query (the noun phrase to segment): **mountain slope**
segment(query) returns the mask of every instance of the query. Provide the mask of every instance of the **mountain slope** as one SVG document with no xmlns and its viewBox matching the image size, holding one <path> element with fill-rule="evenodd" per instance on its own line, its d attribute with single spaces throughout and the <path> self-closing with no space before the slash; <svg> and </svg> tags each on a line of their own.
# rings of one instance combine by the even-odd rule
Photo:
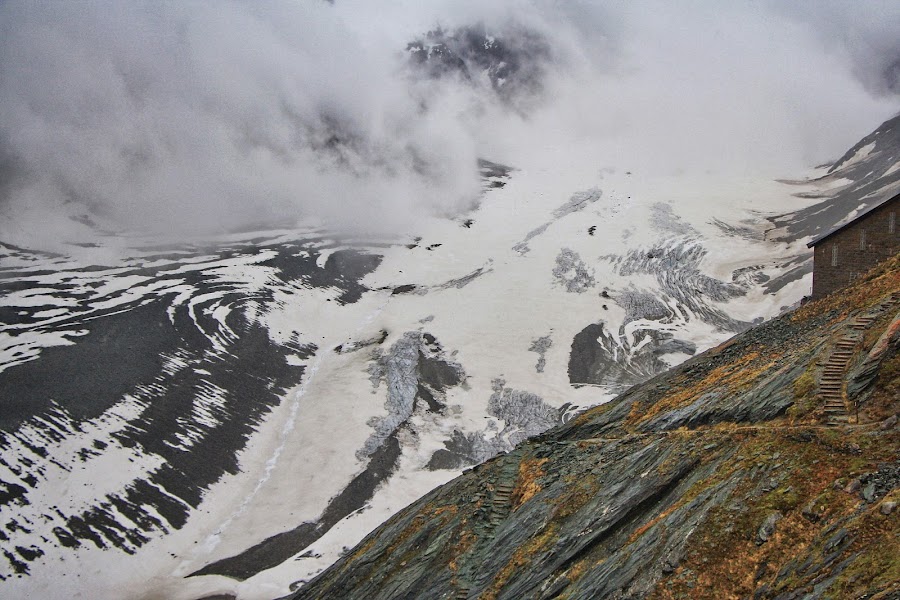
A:
<svg viewBox="0 0 900 600">
<path fill-rule="evenodd" d="M 397 514 L 334 565 L 290 598 L 699 598 L 896 597 L 900 590 L 897 502 L 900 498 L 900 435 L 896 416 L 900 403 L 900 255 L 840 295 L 822 300 L 756 327 L 581 416 L 465 473 Z M 846 376 L 848 408 L 859 402 L 858 423 L 827 427 L 818 384 L 828 357 L 843 338 L 856 340 Z"/>
<path fill-rule="evenodd" d="M 818 190 L 799 192 L 796 196 L 821 200 L 811 206 L 771 219 L 778 229 L 772 237 L 780 239 L 795 239 L 823 234 L 852 218 L 873 204 L 900 192 L 900 114 L 881 124 L 877 129 L 860 140 L 838 160 L 817 177 L 801 183 L 816 185 Z"/>
</svg>

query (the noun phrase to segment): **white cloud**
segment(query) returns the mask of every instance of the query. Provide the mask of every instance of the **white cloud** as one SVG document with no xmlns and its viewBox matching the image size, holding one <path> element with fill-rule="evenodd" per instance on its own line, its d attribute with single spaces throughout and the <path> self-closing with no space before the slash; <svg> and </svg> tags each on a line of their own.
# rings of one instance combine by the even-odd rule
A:
<svg viewBox="0 0 900 600">
<path fill-rule="evenodd" d="M 779 175 L 838 154 L 898 108 L 898 96 L 876 82 L 898 39 L 880 11 L 898 11 L 888 3 L 812 3 L 784 10 L 779 3 L 639 2 L 624 4 L 507 2 L 305 2 L 192 0 L 184 3 L 81 1 L 76 3 L 7 0 L 0 7 L 0 172 L 9 175 L 1 188 L 0 239 L 35 242 L 76 234 L 68 216 L 88 213 L 110 227 L 175 231 L 184 236 L 263 223 L 290 225 L 300 216 L 318 216 L 336 228 L 407 230 L 420 214 L 457 211 L 477 194 L 475 157 L 539 165 L 546 154 L 573 151 L 605 167 L 627 164 L 662 169 L 758 170 Z M 525 28 L 545 37 L 552 49 L 543 98 L 525 114 L 513 111 L 481 89 L 450 79 L 439 82 L 412 81 L 404 66 L 404 44 L 434 26 L 455 27 L 478 22 L 501 33 Z"/>
</svg>

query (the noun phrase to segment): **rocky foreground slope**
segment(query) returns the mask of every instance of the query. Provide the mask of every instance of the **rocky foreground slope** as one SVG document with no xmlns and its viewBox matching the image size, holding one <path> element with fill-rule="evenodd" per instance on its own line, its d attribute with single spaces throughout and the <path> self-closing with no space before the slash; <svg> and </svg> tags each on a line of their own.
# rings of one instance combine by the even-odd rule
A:
<svg viewBox="0 0 900 600">
<path fill-rule="evenodd" d="M 293 599 L 326 598 L 580 599 L 587 598 L 897 598 L 900 593 L 900 489 L 900 428 L 900 255 L 847 290 L 760 325 L 597 408 L 461 475 L 395 515 L 331 568 L 292 595 Z M 847 340 L 856 340 L 843 377 L 844 414 L 825 413 L 819 381 L 831 355 L 848 347 Z"/>
</svg>

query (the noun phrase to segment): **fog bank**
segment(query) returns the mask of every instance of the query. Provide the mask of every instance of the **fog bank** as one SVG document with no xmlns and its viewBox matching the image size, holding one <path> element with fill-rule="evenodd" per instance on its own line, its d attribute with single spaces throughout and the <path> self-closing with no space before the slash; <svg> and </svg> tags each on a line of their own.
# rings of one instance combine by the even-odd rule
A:
<svg viewBox="0 0 900 600">
<path fill-rule="evenodd" d="M 614 3 L 574 2 L 557 5 L 511 0 L 485 6 L 475 1 L 411 2 L 313 1 L 55 2 L 5 1 L 0 12 L 0 241 L 35 246 L 81 236 L 93 229 L 162 231 L 184 237 L 252 227 L 291 226 L 299 219 L 316 219 L 337 230 L 384 233 L 408 231 L 423 214 L 453 214 L 469 206 L 478 196 L 477 157 L 528 167 L 570 151 L 603 167 L 634 165 L 656 170 L 757 171 L 778 176 L 834 157 L 900 107 L 900 6 L 891 2 L 806 2 L 785 9 L 780 3 Z M 414 62 L 407 44 L 419 39 L 430 62 Z M 435 62 L 438 41 L 453 54 Z M 443 38 L 425 35 L 440 28 Z"/>
</svg>

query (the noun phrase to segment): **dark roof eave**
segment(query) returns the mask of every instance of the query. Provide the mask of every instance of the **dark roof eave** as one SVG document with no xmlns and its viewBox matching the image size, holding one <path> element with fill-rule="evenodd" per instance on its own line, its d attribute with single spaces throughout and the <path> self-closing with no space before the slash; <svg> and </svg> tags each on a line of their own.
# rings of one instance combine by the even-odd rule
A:
<svg viewBox="0 0 900 600">
<path fill-rule="evenodd" d="M 900 194 L 896 194 L 888 197 L 879 202 L 877 202 L 858 215 L 853 219 L 815 238 L 808 243 L 806 247 L 810 248 L 824 241 L 832 236 L 857 222 L 875 210 L 885 205 L 894 200 L 900 199 Z"/>
</svg>

